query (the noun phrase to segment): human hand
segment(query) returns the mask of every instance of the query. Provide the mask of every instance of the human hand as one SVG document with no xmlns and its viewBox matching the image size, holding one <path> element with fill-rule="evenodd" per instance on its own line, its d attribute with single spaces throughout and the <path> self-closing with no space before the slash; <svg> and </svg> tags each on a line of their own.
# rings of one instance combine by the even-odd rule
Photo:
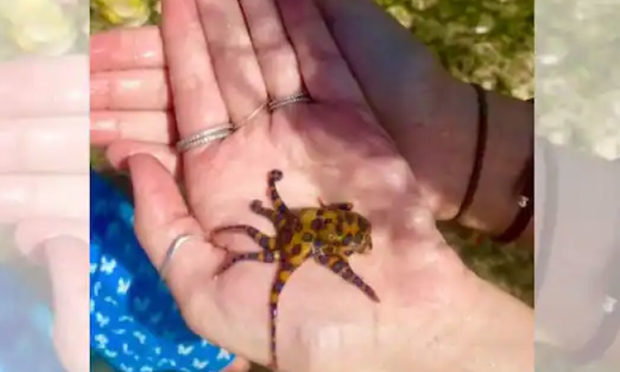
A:
<svg viewBox="0 0 620 372">
<path fill-rule="evenodd" d="M 148 155 L 130 155 L 128 163 L 134 185 L 137 235 L 154 264 L 160 265 L 171 241 L 182 233 L 204 235 L 223 225 L 246 223 L 268 232 L 269 224 L 249 211 L 250 200 L 263 199 L 267 172 L 275 167 L 285 172 L 278 189 L 291 208 L 314 205 L 318 196 L 329 202 L 352 201 L 356 210 L 369 218 L 373 226 L 373 253 L 367 257 L 352 257 L 352 268 L 378 293 L 381 303 L 373 303 L 353 286 L 311 262 L 296 271 L 282 294 L 278 315 L 277 352 L 283 370 L 363 370 L 442 369 L 437 364 L 443 355 L 427 345 L 447 336 L 461 337 L 455 331 L 466 316 L 469 320 L 462 331 L 472 338 L 488 319 L 480 314 L 492 308 L 487 300 L 479 301 L 482 292 L 500 298 L 509 310 L 501 313 L 504 320 L 522 317 L 527 311 L 479 281 L 445 244 L 435 227 L 429 207 L 421 198 L 411 171 L 377 122 L 311 1 L 278 1 L 285 25 L 280 24 L 276 7 L 270 4 L 201 1 L 197 10 L 193 1 L 163 2 L 163 35 L 178 130 L 183 138 L 205 128 L 231 120 L 238 123 L 269 97 L 285 97 L 305 87 L 317 102 L 282 107 L 271 115 L 263 112 L 220 143 L 189 151 L 183 157 L 183 178 L 188 198 L 187 206 L 170 173 L 172 163 L 158 162 Z M 240 263 L 217 276 L 227 253 L 206 241 L 193 240 L 186 242 L 170 264 L 166 278 L 189 326 L 198 334 L 260 363 L 269 363 L 268 295 L 275 269 L 269 265 Z M 256 245 L 244 236 L 229 234 L 217 242 L 237 252 L 256 250 Z M 522 342 L 523 330 L 517 331 L 519 360 L 510 363 L 505 370 L 529 368 L 528 351 Z M 334 346 L 331 333 L 340 339 Z M 506 365 L 505 353 L 498 358 Z M 249 27 L 249 35 L 245 28 L 244 15 Z"/>
<path fill-rule="evenodd" d="M 402 27 L 370 1 L 346 2 L 327 0 L 316 0 L 324 19 L 376 116 L 390 135 L 416 175 L 420 189 L 436 218 L 446 220 L 454 217 L 463 200 L 472 167 L 477 131 L 477 104 L 472 87 L 452 77 L 426 47 L 411 37 L 410 31 Z M 161 145 L 176 142 L 174 110 L 169 103 L 169 94 L 160 32 L 157 27 L 150 26 L 137 29 L 116 30 L 93 36 L 91 43 L 92 78 L 100 88 L 93 92 L 92 138 L 95 144 L 106 146 L 114 142 L 108 153 L 112 166 L 118 166 L 129 153 L 149 151 L 171 168 L 178 164 L 178 159 L 170 148 Z M 513 187 L 527 156 L 531 130 L 531 106 L 487 91 L 490 107 L 489 142 L 475 202 L 462 220 L 464 225 L 497 234 L 508 226 L 516 210 Z M 530 227 L 524 236 L 529 242 L 533 231 Z M 126 108 L 145 110 L 138 112 L 117 111 Z M 373 27 L 360 27 L 364 23 Z"/>
<path fill-rule="evenodd" d="M 53 296 L 52 306 L 54 315 L 53 340 L 64 367 L 71 372 L 88 370 L 88 167 L 87 97 L 85 91 L 87 84 L 87 57 L 77 55 L 55 58 L 34 58 L 0 63 L 0 79 L 3 83 L 0 92 L 0 176 L 0 222 L 14 227 L 17 246 L 24 255 L 47 268 Z"/>
<path fill-rule="evenodd" d="M 157 26 L 117 29 L 93 35 L 91 39 L 92 121 L 91 133 L 93 144 L 101 146 L 115 144 L 108 154 L 113 166 L 118 166 L 128 153 L 149 151 L 170 167 L 179 163 L 174 153 L 160 144 L 172 145 L 177 139 L 173 108 L 170 99 L 170 89 L 160 30 Z M 410 124 L 421 123 L 439 125 L 443 118 L 436 115 L 445 113 L 446 103 L 442 97 L 453 88 L 455 81 L 424 46 L 415 42 L 406 31 L 370 2 L 338 2 L 325 0 L 316 2 L 322 7 L 325 23 L 335 31 L 334 41 L 345 53 L 344 58 L 353 71 L 360 70 L 356 77 L 369 99 L 370 105 L 379 115 L 388 131 Z M 416 156 L 437 163 L 440 154 L 428 155 L 430 145 L 423 147 L 427 156 Z M 353 20 L 374 25 L 367 28 L 348 26 Z M 373 53 L 361 49 L 371 46 L 384 48 L 387 52 Z M 435 132 L 424 135 L 424 142 L 437 143 Z M 435 177 L 440 184 L 451 182 L 444 177 Z M 408 81 L 405 91 L 401 80 L 404 76 Z M 333 28 L 347 23 L 347 27 Z M 463 171 L 463 179 L 468 175 Z"/>
</svg>

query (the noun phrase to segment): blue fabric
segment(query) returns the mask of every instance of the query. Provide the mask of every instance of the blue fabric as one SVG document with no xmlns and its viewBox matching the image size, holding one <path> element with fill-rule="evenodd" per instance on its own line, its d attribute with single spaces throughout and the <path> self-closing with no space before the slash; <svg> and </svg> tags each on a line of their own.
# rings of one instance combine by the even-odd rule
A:
<svg viewBox="0 0 620 372">
<path fill-rule="evenodd" d="M 187 371 L 217 372 L 229 365 L 234 358 L 232 354 L 198 337 L 187 328 L 171 295 L 137 241 L 133 228 L 133 207 L 124 195 L 95 172 L 91 170 L 91 233 L 90 260 L 91 298 L 90 302 L 91 346 L 97 354 L 118 370 L 126 372 Z"/>
</svg>

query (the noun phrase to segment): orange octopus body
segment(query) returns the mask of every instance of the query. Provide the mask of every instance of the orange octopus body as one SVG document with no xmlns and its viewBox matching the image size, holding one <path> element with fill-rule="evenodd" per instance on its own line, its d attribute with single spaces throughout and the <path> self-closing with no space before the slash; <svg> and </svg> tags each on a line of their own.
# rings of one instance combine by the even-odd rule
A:
<svg viewBox="0 0 620 372">
<path fill-rule="evenodd" d="M 268 179 L 270 197 L 273 205 L 273 209 L 264 208 L 261 202 L 256 200 L 251 203 L 251 210 L 270 219 L 276 228 L 276 237 L 271 237 L 248 225 L 237 225 L 221 227 L 214 232 L 241 230 L 251 237 L 263 248 L 261 252 L 244 253 L 235 255 L 229 265 L 222 269 L 222 272 L 239 261 L 256 261 L 268 263 L 279 263 L 278 273 L 272 287 L 270 301 L 272 366 L 277 368 L 276 347 L 276 328 L 277 308 L 279 296 L 285 284 L 295 270 L 310 258 L 359 288 L 372 300 L 378 302 L 379 300 L 374 290 L 355 274 L 348 263 L 348 257 L 355 253 L 366 253 L 372 249 L 371 226 L 368 220 L 359 214 L 352 211 L 353 207 L 352 203 L 323 204 L 318 208 L 304 208 L 297 210 L 289 210 L 278 194 L 275 183 L 283 178 L 280 170 L 271 170 Z"/>
</svg>

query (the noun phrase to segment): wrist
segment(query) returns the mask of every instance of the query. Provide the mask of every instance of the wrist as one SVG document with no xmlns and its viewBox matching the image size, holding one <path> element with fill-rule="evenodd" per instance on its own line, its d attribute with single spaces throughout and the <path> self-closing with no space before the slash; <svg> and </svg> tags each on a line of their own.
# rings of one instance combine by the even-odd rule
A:
<svg viewBox="0 0 620 372">
<path fill-rule="evenodd" d="M 357 321 L 326 325 L 314 325 L 305 336 L 307 371 L 335 372 L 346 371 L 398 372 L 411 370 L 453 372 L 472 370 L 483 372 L 521 372 L 533 370 L 533 313 L 527 306 L 481 279 L 465 268 L 453 251 L 442 242 L 439 236 L 417 245 L 415 252 L 409 249 L 413 240 L 412 235 L 427 235 L 420 231 L 409 234 L 405 230 L 395 229 L 404 232 L 396 238 L 388 238 L 392 245 L 403 245 L 401 252 L 407 251 L 414 256 L 419 268 L 411 271 L 411 265 L 407 265 L 410 276 L 404 277 L 398 289 L 392 288 L 395 293 L 385 293 L 381 303 L 365 314 L 363 310 L 349 318 Z M 420 268 L 419 262 L 433 261 L 431 266 Z M 401 254 L 397 259 L 401 261 L 411 259 Z"/>
<path fill-rule="evenodd" d="M 406 120 L 385 121 L 386 125 L 415 176 L 420 189 L 437 219 L 446 220 L 453 218 L 461 205 L 471 172 L 477 136 L 477 102 L 475 94 L 470 85 L 457 80 L 443 70 L 437 70 L 432 77 L 427 77 L 427 87 L 423 94 L 427 97 L 424 110 L 411 104 L 407 106 L 409 113 Z M 410 96 L 405 101 L 417 102 L 417 97 Z"/>
<path fill-rule="evenodd" d="M 486 92 L 486 98 L 488 106 L 488 119 L 486 149 L 482 165 L 478 186 L 475 192 L 473 202 L 461 220 L 463 225 L 485 231 L 494 235 L 500 234 L 511 224 L 518 212 L 518 190 L 516 189 L 525 167 L 533 152 L 533 118 L 531 104 L 519 101 L 491 92 Z"/>
<path fill-rule="evenodd" d="M 464 213 L 457 217 L 462 225 L 496 235 L 503 233 L 515 220 L 520 210 L 519 203 L 520 184 L 527 164 L 533 153 L 533 115 L 531 103 L 520 101 L 492 92 L 482 91 L 486 112 L 479 112 L 481 103 L 475 89 L 470 85 L 451 78 L 441 84 L 445 92 L 442 103 L 445 109 L 432 118 L 432 125 L 439 129 L 414 134 L 434 144 L 433 149 L 427 148 L 426 152 L 437 152 L 435 148 L 443 148 L 442 154 L 429 161 L 435 166 L 428 172 L 413 160 L 415 156 L 423 158 L 422 154 L 415 154 L 408 159 L 426 192 L 425 196 L 432 201 L 436 217 L 440 220 L 448 220 L 456 217 L 462 207 Z M 520 236 L 532 238 L 532 221 Z M 474 173 L 474 165 L 480 166 L 478 174 Z M 480 123 L 480 118 L 486 118 L 486 123 Z M 469 184 L 475 180 L 478 184 Z"/>
<path fill-rule="evenodd" d="M 375 315 L 376 322 L 373 327 L 344 326 L 326 331 L 322 338 L 334 341 L 330 346 L 327 341 L 319 351 L 315 346 L 314 353 L 307 359 L 312 361 L 308 371 L 334 372 L 347 371 L 374 372 L 378 371 L 391 372 L 411 371 L 446 372 L 471 371 L 484 372 L 525 372 L 534 370 L 533 312 L 511 297 L 477 278 L 472 281 L 473 288 L 469 300 L 436 308 L 431 313 L 424 306 L 407 308 L 385 307 L 378 309 Z"/>
<path fill-rule="evenodd" d="M 393 327 L 394 335 L 388 338 L 381 355 L 390 355 L 390 351 L 396 346 L 388 341 L 397 339 L 396 349 L 403 351 L 397 361 L 398 368 L 390 369 L 394 371 L 414 370 L 454 372 L 460 371 L 495 372 L 525 372 L 534 370 L 534 334 L 533 312 L 522 303 L 472 274 L 469 283 L 462 290 L 469 294 L 462 301 L 437 309 L 427 318 L 427 322 L 421 327 Z M 410 317 L 420 317 L 411 310 Z M 421 333 L 426 335 L 422 338 L 418 337 Z"/>
<path fill-rule="evenodd" d="M 525 372 L 534 370 L 534 312 L 524 304 L 488 282 L 478 279 L 477 283 L 470 300 L 471 307 L 455 318 L 454 333 L 452 339 L 458 345 L 463 357 L 457 360 L 465 360 L 465 365 L 455 364 L 451 370 L 473 370 L 481 372 L 488 371 L 498 372 L 519 371 Z"/>
</svg>

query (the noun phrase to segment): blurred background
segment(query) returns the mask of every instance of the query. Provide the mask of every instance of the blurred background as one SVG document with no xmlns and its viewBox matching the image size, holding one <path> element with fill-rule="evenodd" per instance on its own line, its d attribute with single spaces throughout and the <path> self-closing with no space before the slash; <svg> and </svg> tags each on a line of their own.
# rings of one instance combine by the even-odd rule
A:
<svg viewBox="0 0 620 372">
<path fill-rule="evenodd" d="M 589 71 L 578 66 L 594 59 L 609 60 L 606 49 L 598 46 L 609 42 L 613 35 L 592 26 L 594 20 L 610 12 L 599 2 L 547 0 L 535 10 L 538 15 L 545 14 L 546 23 L 537 24 L 537 32 L 545 34 L 536 42 L 543 51 L 534 58 L 534 0 L 374 0 L 411 32 L 412 36 L 429 46 L 440 58 L 447 69 L 458 78 L 521 99 L 532 98 L 536 87 L 537 97 L 560 95 L 562 99 L 537 102 L 537 133 L 558 144 L 567 144 L 607 159 L 620 158 L 620 125 L 612 120 L 620 111 L 620 92 L 593 95 L 590 88 L 598 82 Z M 157 24 L 160 17 L 159 0 L 93 0 L 89 3 L 75 0 L 0 0 L 0 63 L 25 54 L 60 55 L 87 49 L 89 34 L 116 27 L 135 27 L 146 24 Z M 446 225 L 441 227 L 448 241 L 479 276 L 495 283 L 527 304 L 533 306 L 534 261 L 532 250 L 514 245 L 499 246 L 478 233 Z M 569 371 L 552 349 L 542 348 L 541 371 Z M 110 173 L 100 154 L 92 151 L 91 165 L 116 180 L 121 186 L 128 184 L 123 175 Z M 0 262 L 15 259 L 11 246 L 0 249 Z M 11 228 L 0 225 L 0 242 L 10 241 Z M 544 73 L 546 78 L 534 83 L 534 67 L 536 63 L 538 74 Z M 608 79 L 620 81 L 620 72 L 611 70 Z M 95 370 L 106 370 L 106 366 L 95 358 Z M 43 275 L 33 275 L 23 280 L 36 281 Z M 82 17 L 90 7 L 90 22 Z"/>
</svg>

